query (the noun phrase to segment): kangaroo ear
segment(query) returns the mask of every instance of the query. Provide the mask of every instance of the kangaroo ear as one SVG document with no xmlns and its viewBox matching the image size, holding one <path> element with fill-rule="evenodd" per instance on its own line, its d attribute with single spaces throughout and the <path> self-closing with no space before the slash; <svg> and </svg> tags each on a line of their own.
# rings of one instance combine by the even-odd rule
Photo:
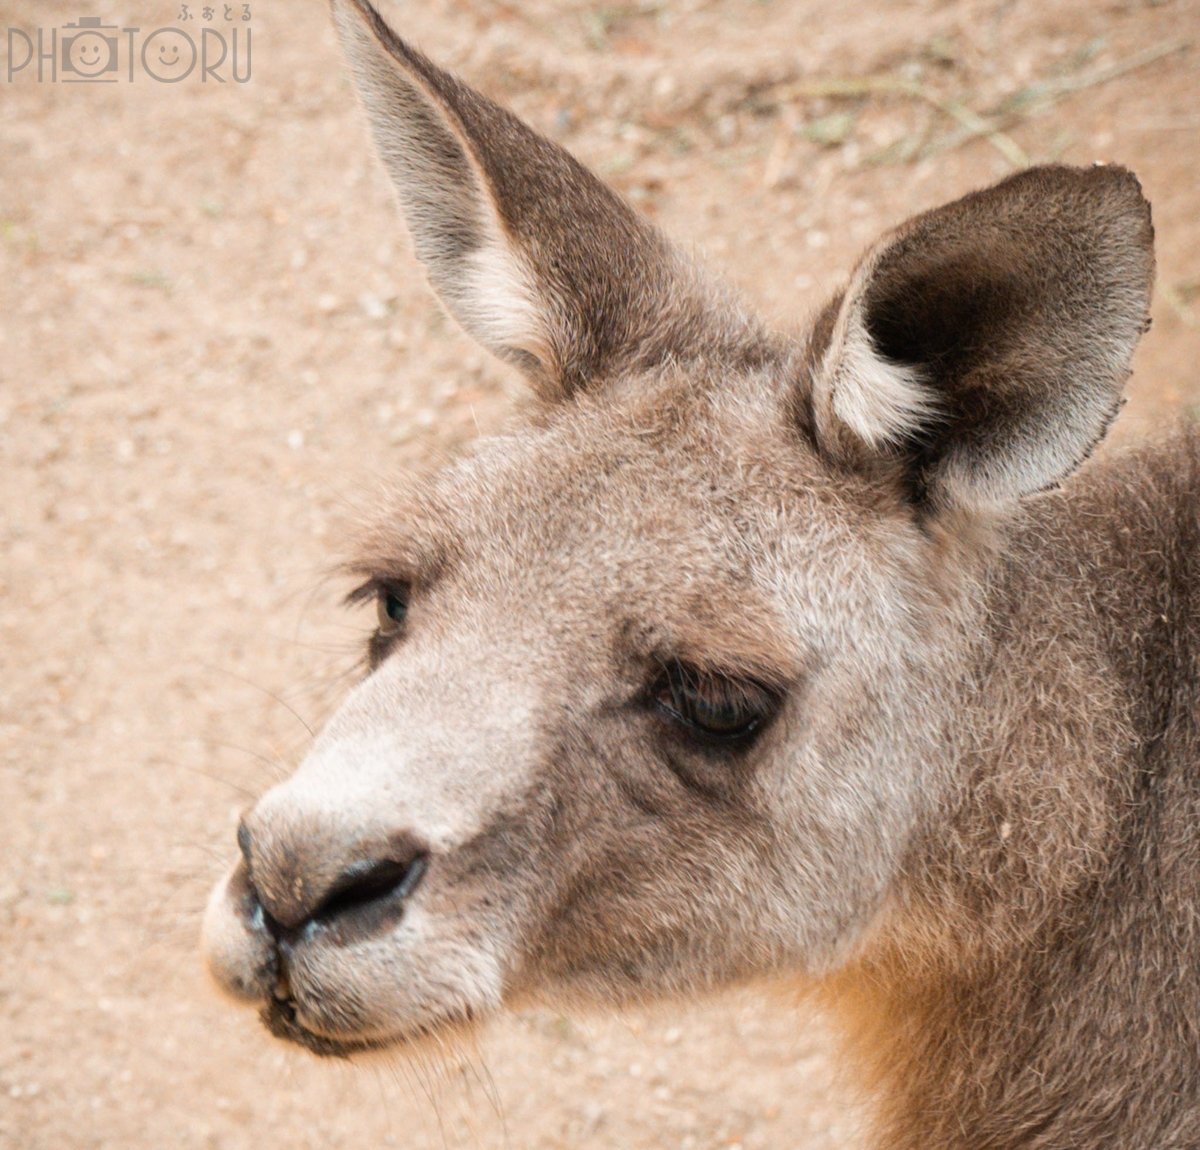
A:
<svg viewBox="0 0 1200 1150">
<path fill-rule="evenodd" d="M 1153 236 L 1149 207 L 1133 174 L 1114 166 L 1082 169 L 1055 166 L 1032 169 L 915 218 L 886 236 L 861 260 L 844 295 L 819 320 L 811 347 L 813 412 L 819 441 L 833 456 L 854 465 L 879 457 L 903 460 L 917 496 L 940 505 L 976 508 L 1001 505 L 1064 480 L 1101 440 L 1117 411 L 1135 346 L 1146 327 L 1154 271 Z"/>
<path fill-rule="evenodd" d="M 681 314 L 679 280 L 688 278 L 679 259 L 661 237 L 620 198 L 570 156 L 498 106 L 438 68 L 402 41 L 366 0 L 332 0 L 335 21 L 372 126 L 376 145 L 394 182 L 418 255 L 443 303 L 468 332 L 493 353 L 519 366 L 546 397 L 565 397 L 623 359 L 667 354 L 672 310 Z"/>
</svg>

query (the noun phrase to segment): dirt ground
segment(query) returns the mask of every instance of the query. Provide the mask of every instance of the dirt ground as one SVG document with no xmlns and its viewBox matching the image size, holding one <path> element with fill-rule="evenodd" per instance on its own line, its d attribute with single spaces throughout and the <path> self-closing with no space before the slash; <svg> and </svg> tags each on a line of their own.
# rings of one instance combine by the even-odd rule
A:
<svg viewBox="0 0 1200 1150">
<path fill-rule="evenodd" d="M 251 81 L 160 83 L 143 74 L 102 85 L 0 73 L 0 1128 L 3 1149 L 314 1147 L 672 1147 L 810 1150 L 856 1146 L 853 1109 L 835 1085 L 822 1021 L 751 990 L 698 1006 L 580 1020 L 532 1010 L 495 1026 L 476 1052 L 438 1071 L 401 1062 L 350 1067 L 283 1049 L 208 988 L 197 954 L 198 918 L 210 884 L 233 855 L 236 812 L 293 762 L 351 677 L 368 621 L 337 606 L 341 586 L 327 578 L 349 507 L 367 502 L 379 479 L 495 428 L 521 400 L 517 383 L 439 314 L 415 265 L 349 89 L 321 0 L 254 2 Z M 394 23 L 418 44 L 574 150 L 682 241 L 699 248 L 780 324 L 801 324 L 880 227 L 1037 159 L 1118 160 L 1138 170 L 1154 208 L 1161 271 L 1152 330 L 1141 349 L 1119 437 L 1200 406 L 1200 5 L 1199 0 L 958 0 L 849 4 L 841 0 L 651 0 L 597 7 L 553 0 L 429 0 L 387 6 Z M 46 30 L 88 14 L 144 31 L 176 23 L 175 1 L 0 0 L 0 26 Z"/>
</svg>

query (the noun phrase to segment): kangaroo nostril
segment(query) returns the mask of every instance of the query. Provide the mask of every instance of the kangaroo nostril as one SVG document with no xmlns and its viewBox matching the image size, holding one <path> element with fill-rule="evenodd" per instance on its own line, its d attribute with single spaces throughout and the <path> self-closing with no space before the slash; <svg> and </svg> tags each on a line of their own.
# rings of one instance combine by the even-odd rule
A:
<svg viewBox="0 0 1200 1150">
<path fill-rule="evenodd" d="M 425 853 L 418 853 L 405 860 L 386 859 L 362 861 L 352 864 L 343 871 L 312 915 L 313 920 L 328 920 L 353 909 L 386 899 L 404 900 L 413 893 L 427 869 L 428 857 Z"/>
<path fill-rule="evenodd" d="M 309 937 L 319 927 L 331 941 L 344 941 L 369 935 L 403 916 L 405 901 L 413 894 L 426 872 L 430 855 L 424 843 L 405 831 L 371 843 L 361 840 L 355 847 L 337 842 L 336 827 L 309 827 L 277 818 L 251 831 L 248 818 L 239 822 L 236 838 L 244 860 L 238 869 L 247 895 L 243 913 L 249 925 L 270 935 L 280 953 Z M 385 857 L 371 857 L 377 851 Z"/>
</svg>

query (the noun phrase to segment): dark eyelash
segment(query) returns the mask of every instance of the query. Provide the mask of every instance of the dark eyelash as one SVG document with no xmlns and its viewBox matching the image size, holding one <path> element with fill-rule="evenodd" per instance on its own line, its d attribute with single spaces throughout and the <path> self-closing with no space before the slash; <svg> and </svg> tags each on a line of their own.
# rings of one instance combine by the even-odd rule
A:
<svg viewBox="0 0 1200 1150">
<path fill-rule="evenodd" d="M 676 659 L 665 663 L 661 672 L 650 688 L 649 699 L 656 709 L 690 737 L 710 745 L 744 746 L 753 741 L 778 710 L 782 700 L 782 692 L 757 680 L 700 669 Z"/>
<path fill-rule="evenodd" d="M 372 575 L 345 595 L 342 601 L 343 607 L 353 607 L 369 602 L 381 594 L 397 588 L 405 588 L 410 594 L 417 581 L 401 573 L 400 575 Z"/>
<path fill-rule="evenodd" d="M 377 593 L 378 585 L 376 579 L 370 578 L 356 587 L 344 596 L 341 604 L 347 608 L 359 605 L 373 598 Z"/>
</svg>

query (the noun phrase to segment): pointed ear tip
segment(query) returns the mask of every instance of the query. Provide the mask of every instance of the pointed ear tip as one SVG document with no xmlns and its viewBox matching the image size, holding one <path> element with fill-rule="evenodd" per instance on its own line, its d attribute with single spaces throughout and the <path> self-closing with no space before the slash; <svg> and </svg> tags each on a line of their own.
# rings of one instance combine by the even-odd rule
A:
<svg viewBox="0 0 1200 1150">
<path fill-rule="evenodd" d="M 374 8 L 365 0 L 329 0 L 329 11 L 335 27 L 343 38 L 359 34 L 366 29 L 362 27 L 373 19 L 381 19 Z"/>
<path fill-rule="evenodd" d="M 420 54 L 393 28 L 370 0 L 330 0 L 330 10 L 333 24 L 344 49 L 351 60 L 376 59 L 381 53 L 410 72 L 420 59 Z"/>
<path fill-rule="evenodd" d="M 1099 194 L 1110 196 L 1115 200 L 1121 209 L 1142 217 L 1149 225 L 1151 220 L 1151 206 L 1140 179 L 1134 171 L 1122 165 L 1098 161 L 1086 168 L 1079 169 L 1090 187 L 1095 189 Z"/>
<path fill-rule="evenodd" d="M 335 27 L 344 35 L 364 34 L 376 40 L 387 37 L 395 38 L 395 33 L 379 11 L 370 0 L 329 0 L 330 11 Z"/>
<path fill-rule="evenodd" d="M 364 16 L 379 16 L 378 12 L 370 2 L 370 0 L 329 0 L 331 11 L 336 15 L 353 10 Z"/>
<path fill-rule="evenodd" d="M 1146 203 L 1146 196 L 1140 179 L 1133 170 L 1121 164 L 1096 161 L 1087 170 L 1095 178 L 1104 182 L 1140 203 Z"/>
<path fill-rule="evenodd" d="M 1131 223 L 1131 234 L 1145 261 L 1148 291 L 1154 277 L 1155 253 L 1155 230 L 1151 204 L 1136 173 L 1124 166 L 1098 164 L 1093 166 L 1093 170 L 1107 177 L 1111 195 L 1118 200 L 1119 209 Z"/>
<path fill-rule="evenodd" d="M 1056 184 L 1063 189 L 1073 187 L 1095 192 L 1110 191 L 1140 204 L 1147 202 L 1140 179 L 1134 171 L 1119 163 L 1098 160 L 1088 165 L 1074 165 L 1058 163 L 1034 166 L 1017 173 L 1008 179 L 1018 181 L 1035 181 L 1051 188 Z M 1001 186 L 1009 181 L 1001 181 Z"/>
<path fill-rule="evenodd" d="M 1099 212 L 1097 219 L 1105 219 L 1117 227 L 1152 259 L 1154 243 L 1154 231 L 1151 206 L 1136 172 L 1120 164 L 1098 161 L 1088 166 L 1049 165 L 1043 168 L 1026 169 L 1034 179 L 1038 178 L 1035 173 L 1045 173 L 1043 178 L 1056 182 L 1059 187 L 1085 197 L 1090 211 Z"/>
</svg>

